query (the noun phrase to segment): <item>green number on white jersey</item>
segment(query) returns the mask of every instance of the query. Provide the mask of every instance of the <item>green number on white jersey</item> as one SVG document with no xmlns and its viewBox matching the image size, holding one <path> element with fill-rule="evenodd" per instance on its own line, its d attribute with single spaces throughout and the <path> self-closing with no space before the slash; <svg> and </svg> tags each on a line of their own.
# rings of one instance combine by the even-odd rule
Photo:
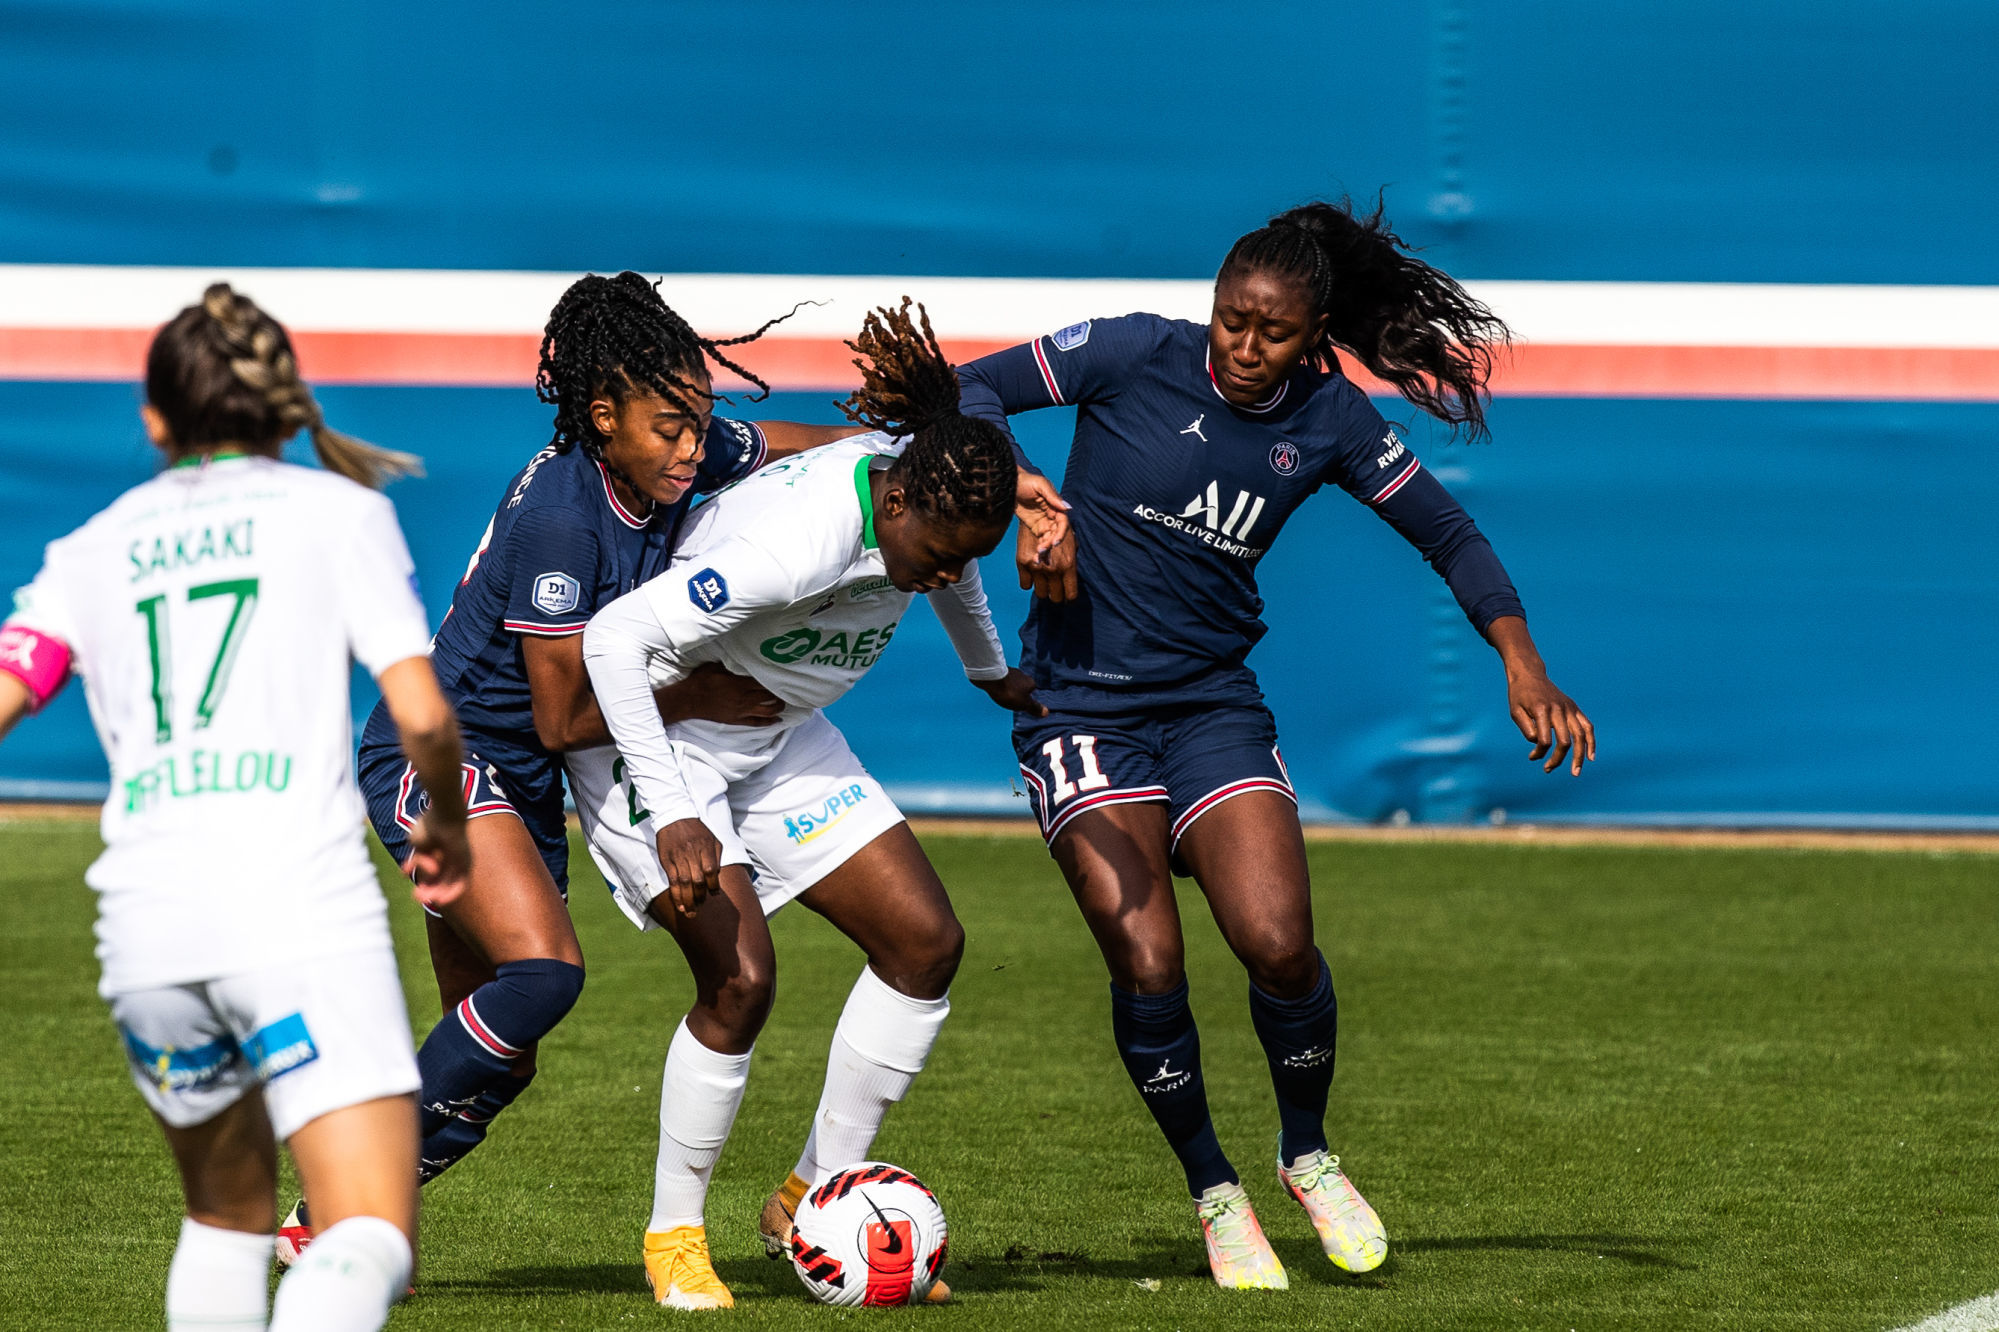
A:
<svg viewBox="0 0 1999 1332">
<path fill-rule="evenodd" d="M 236 598 L 195 709 L 194 730 L 209 727 L 225 693 L 234 662 L 249 627 L 258 594 L 259 580 L 253 577 L 200 585 L 187 589 L 188 602 L 230 595 Z M 137 602 L 136 610 L 146 619 L 157 743 L 164 744 L 172 741 L 171 650 L 165 594 L 159 594 Z"/>
</svg>

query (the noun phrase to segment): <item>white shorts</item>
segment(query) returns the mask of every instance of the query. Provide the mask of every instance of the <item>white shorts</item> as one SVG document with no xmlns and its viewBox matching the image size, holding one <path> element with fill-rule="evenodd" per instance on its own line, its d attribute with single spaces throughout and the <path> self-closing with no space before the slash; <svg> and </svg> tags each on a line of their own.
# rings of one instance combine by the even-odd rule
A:
<svg viewBox="0 0 1999 1332">
<path fill-rule="evenodd" d="M 133 1080 L 149 1106 L 171 1127 L 187 1128 L 207 1122 L 261 1085 L 276 1137 L 281 1141 L 323 1114 L 375 1099 L 414 1092 L 420 1085 L 408 1016 L 393 953 L 384 949 L 300 961 L 281 967 L 204 981 L 121 993 L 110 997 L 111 1012 L 124 1040 Z"/>
<path fill-rule="evenodd" d="M 904 821 L 903 815 L 852 752 L 839 730 L 819 712 L 754 748 L 723 749 L 716 728 L 669 727 L 677 760 L 705 825 L 723 846 L 722 863 L 749 865 L 766 917 L 824 878 L 877 837 Z M 641 930 L 658 928 L 645 907 L 668 886 L 658 858 L 655 825 L 639 803 L 614 747 L 568 753 L 565 760 L 589 849 L 621 909 Z M 757 739 L 756 733 L 730 728 L 728 740 Z"/>
</svg>

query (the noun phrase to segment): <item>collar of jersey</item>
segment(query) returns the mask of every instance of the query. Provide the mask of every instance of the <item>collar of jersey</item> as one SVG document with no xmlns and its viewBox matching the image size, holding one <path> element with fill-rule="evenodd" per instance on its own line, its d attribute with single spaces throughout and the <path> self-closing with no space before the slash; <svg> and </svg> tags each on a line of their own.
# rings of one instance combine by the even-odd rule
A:
<svg viewBox="0 0 1999 1332">
<path fill-rule="evenodd" d="M 191 454 L 170 464 L 168 470 L 174 471 L 203 466 L 215 462 L 248 458 L 250 454 L 243 450 L 224 450 L 209 454 Z"/>
<path fill-rule="evenodd" d="M 862 537 L 864 548 L 872 550 L 878 548 L 875 530 L 870 473 L 870 464 L 877 455 L 870 454 L 858 459 L 854 472 L 854 481 L 863 522 Z"/>
<path fill-rule="evenodd" d="M 1242 406 L 1229 401 L 1222 393 L 1215 380 L 1212 368 L 1212 351 L 1210 348 L 1204 357 L 1204 364 L 1211 387 L 1217 395 L 1234 410 L 1255 414 L 1266 414 L 1280 404 L 1288 392 L 1289 377 L 1282 381 L 1270 397 L 1260 403 L 1247 406 Z"/>
<path fill-rule="evenodd" d="M 635 517 L 624 507 L 617 497 L 607 470 L 600 460 L 591 459 L 601 476 L 607 500 L 616 516 L 628 526 L 634 529 L 644 529 L 648 524 L 649 518 Z"/>
</svg>

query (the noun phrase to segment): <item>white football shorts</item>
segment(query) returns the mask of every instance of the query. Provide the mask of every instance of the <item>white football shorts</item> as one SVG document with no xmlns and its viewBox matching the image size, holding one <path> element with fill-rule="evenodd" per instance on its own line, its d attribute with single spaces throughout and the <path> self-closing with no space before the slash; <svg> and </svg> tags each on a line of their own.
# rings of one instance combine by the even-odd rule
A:
<svg viewBox="0 0 1999 1332">
<path fill-rule="evenodd" d="M 112 1015 L 123 1038 L 134 1083 L 150 1107 L 169 1125 L 183 1129 L 207 1122 L 261 1085 L 276 1137 L 281 1141 L 323 1114 L 375 1099 L 414 1092 L 420 1085 L 408 1016 L 393 953 L 382 949 L 299 961 L 285 966 L 210 980 L 120 993 L 110 999 Z"/>
<path fill-rule="evenodd" d="M 748 865 L 766 917 L 831 873 L 878 836 L 904 821 L 902 813 L 852 752 L 838 728 L 817 712 L 755 747 L 724 748 L 719 740 L 738 746 L 758 733 L 739 729 L 669 727 L 673 749 L 704 823 L 723 847 L 722 863 Z M 668 887 L 657 853 L 656 828 L 639 801 L 614 746 L 566 755 L 572 789 L 590 851 L 622 912 L 643 930 L 659 928 L 645 908 Z"/>
</svg>

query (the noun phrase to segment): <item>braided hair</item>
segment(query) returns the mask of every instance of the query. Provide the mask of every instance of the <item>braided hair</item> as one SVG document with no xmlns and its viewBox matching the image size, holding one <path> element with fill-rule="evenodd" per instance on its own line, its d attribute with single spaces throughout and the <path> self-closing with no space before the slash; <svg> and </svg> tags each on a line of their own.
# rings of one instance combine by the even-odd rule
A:
<svg viewBox="0 0 1999 1332">
<path fill-rule="evenodd" d="M 535 385 L 538 399 L 556 408 L 551 445 L 561 453 L 577 446 L 601 462 L 605 439 L 589 416 L 590 402 L 606 396 L 620 405 L 634 393 L 654 393 L 697 421 L 702 416 L 696 404 L 712 402 L 718 396 L 700 389 L 692 379 L 708 359 L 758 387 L 750 401 L 761 401 L 770 391 L 767 383 L 720 350 L 752 341 L 790 314 L 770 320 L 753 333 L 729 339 L 704 339 L 664 302 L 655 283 L 634 272 L 624 271 L 611 278 L 591 273 L 573 283 L 556 303 L 545 327 Z"/>
<path fill-rule="evenodd" d="M 910 441 L 890 471 L 891 481 L 903 487 L 911 505 L 951 524 L 1003 525 L 1014 510 L 1018 472 L 1009 438 L 992 422 L 959 414 L 959 386 L 954 367 L 943 357 L 924 308 L 918 304 L 912 321 L 910 298 L 904 296 L 900 308 L 870 311 L 857 338 L 845 344 L 859 355 L 853 363 L 862 371 L 863 385 L 840 408 L 850 420 Z"/>
<path fill-rule="evenodd" d="M 1313 368 L 1337 369 L 1336 347 L 1348 350 L 1375 376 L 1393 385 L 1405 399 L 1441 421 L 1468 427 L 1473 440 L 1486 435 L 1485 407 L 1495 345 L 1504 346 L 1512 336 L 1503 322 L 1447 275 L 1416 258 L 1386 223 L 1380 202 L 1369 216 L 1357 216 L 1351 201 L 1313 202 L 1289 210 L 1235 241 L 1216 278 L 1257 270 L 1299 282 L 1311 300 L 1314 314 L 1327 316 L 1324 332 L 1307 354 Z"/>
<path fill-rule="evenodd" d="M 419 457 L 371 445 L 328 427 L 309 387 L 301 380 L 288 334 L 281 324 L 225 282 L 208 286 L 200 304 L 188 306 L 158 332 L 148 351 L 145 380 L 147 401 L 167 423 L 171 458 L 235 444 L 255 453 L 275 455 L 300 428 L 309 432 L 316 455 L 325 468 L 373 489 L 401 476 L 422 474 Z"/>
</svg>

